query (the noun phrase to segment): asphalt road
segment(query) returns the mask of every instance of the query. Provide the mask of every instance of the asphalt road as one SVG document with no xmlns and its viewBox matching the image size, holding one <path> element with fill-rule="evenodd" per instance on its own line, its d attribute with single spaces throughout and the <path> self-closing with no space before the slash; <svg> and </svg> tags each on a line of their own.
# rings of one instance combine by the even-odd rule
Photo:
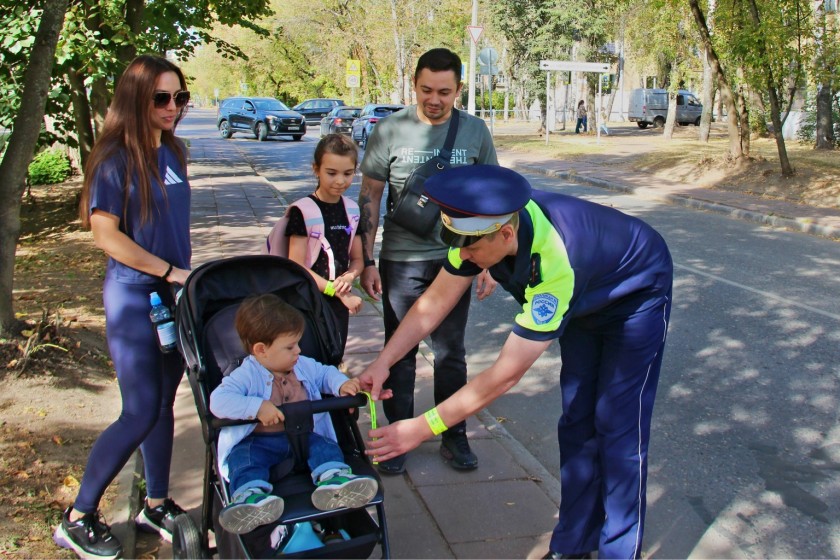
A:
<svg viewBox="0 0 840 560">
<path fill-rule="evenodd" d="M 822 558 L 840 556 L 840 434 L 838 419 L 840 395 L 840 299 L 840 244 L 820 238 L 770 228 L 720 215 L 657 203 L 535 175 L 527 175 L 535 188 L 560 191 L 611 206 L 645 219 L 661 232 L 671 248 L 676 268 L 672 317 L 654 419 L 650 459 L 645 555 L 663 558 L 720 557 Z M 556 346 L 541 358 L 517 386 L 488 409 L 553 474 L 559 469 L 555 427 L 559 412 L 559 352 Z M 227 143 L 241 154 L 290 201 L 312 192 L 311 156 L 318 136 L 314 129 L 299 143 L 283 137 L 260 143 L 247 134 L 238 134 Z M 486 302 L 473 302 L 467 338 L 470 372 L 474 374 L 493 361 L 510 331 L 518 306 L 501 290 Z M 178 130 L 185 137 L 215 135 L 214 112 L 194 110 Z M 358 195 L 358 179 L 348 196 Z"/>
</svg>

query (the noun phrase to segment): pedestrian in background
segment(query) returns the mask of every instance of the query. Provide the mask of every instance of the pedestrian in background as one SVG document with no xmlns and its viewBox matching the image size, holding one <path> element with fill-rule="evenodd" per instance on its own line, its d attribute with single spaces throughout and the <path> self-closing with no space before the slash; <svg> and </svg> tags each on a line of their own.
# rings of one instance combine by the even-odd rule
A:
<svg viewBox="0 0 840 560">
<path fill-rule="evenodd" d="M 187 178 L 185 146 L 174 135 L 174 129 L 183 117 L 190 97 L 181 69 L 163 58 L 147 55 L 136 58 L 120 77 L 101 134 L 90 154 L 85 171 L 80 210 L 82 224 L 92 230 L 95 244 L 108 255 L 103 291 L 107 341 L 122 396 L 122 414 L 98 438 L 91 451 L 76 501 L 64 511 L 54 539 L 59 546 L 71 549 L 84 558 L 116 558 L 122 554 L 121 546 L 97 510 L 104 492 L 138 447 L 143 455 L 147 498 L 135 521 L 141 529 L 158 533 L 171 543 L 173 518 L 184 511 L 169 497 L 169 477 L 173 443 L 174 399 L 183 371 L 182 357 L 176 352 L 165 354 L 158 348 L 157 336 L 150 322 L 150 294 L 156 291 L 167 306 L 173 303 L 171 284 L 183 284 L 188 277 L 191 257 L 190 232 L 190 188 Z"/>
<path fill-rule="evenodd" d="M 584 132 L 587 132 L 587 111 L 584 100 L 580 100 L 577 106 L 577 122 L 575 132 L 578 135 L 582 126 Z"/>
<path fill-rule="evenodd" d="M 407 312 L 433 281 L 445 262 L 447 249 L 438 236 L 439 220 L 433 231 L 423 236 L 413 233 L 393 219 L 392 203 L 399 199 L 412 172 L 436 155 L 444 145 L 453 115 L 457 114 L 458 126 L 450 161 L 453 166 L 466 166 L 476 164 L 497 164 L 497 157 L 489 131 L 482 119 L 452 109 L 462 90 L 460 57 L 447 49 L 437 48 L 424 53 L 418 60 L 413 81 L 417 103 L 391 115 L 377 123 L 368 141 L 360 168 L 363 176 L 359 200 L 361 214 L 360 229 L 365 260 L 360 284 L 370 296 L 378 301 L 382 293 L 386 341 L 394 333 Z M 431 335 L 434 358 L 434 402 L 442 402 L 465 384 L 467 379 L 464 339 L 471 294 L 467 291 Z M 388 385 L 394 397 L 383 403 L 384 413 L 391 423 L 414 416 L 414 395 L 417 346 L 413 346 L 392 365 Z M 455 469 L 475 469 L 479 459 L 471 452 L 466 433 L 466 422 L 453 423 L 443 437 L 440 452 Z M 389 211 L 385 217 L 378 271 L 372 255 L 379 222 L 380 202 L 388 182 Z M 379 464 L 379 470 L 387 474 L 404 473 L 406 457 L 402 455 Z M 479 279 L 476 288 L 479 299 L 488 296 L 496 285 L 485 273 Z"/>
<path fill-rule="evenodd" d="M 426 181 L 426 195 L 441 206 L 444 226 L 440 236 L 451 247 L 445 268 L 412 308 L 375 361 L 360 376 L 362 387 L 376 397 L 391 367 L 405 351 L 427 335 L 469 289 L 472 277 L 486 269 L 523 307 L 496 361 L 443 403 L 420 416 L 371 431 L 367 454 L 384 461 L 403 453 L 485 407 L 514 386 L 555 339 L 559 341 L 562 361 L 558 374 L 562 395 L 562 408 L 557 427 L 560 456 L 561 503 L 547 558 L 590 558 L 597 549 L 599 558 L 640 558 L 646 507 L 646 486 L 651 420 L 670 314 L 673 267 L 670 253 L 661 235 L 645 222 L 605 206 L 565 195 L 531 190 L 526 179 L 512 170 L 494 166 L 473 166 L 448 170 Z"/>
</svg>

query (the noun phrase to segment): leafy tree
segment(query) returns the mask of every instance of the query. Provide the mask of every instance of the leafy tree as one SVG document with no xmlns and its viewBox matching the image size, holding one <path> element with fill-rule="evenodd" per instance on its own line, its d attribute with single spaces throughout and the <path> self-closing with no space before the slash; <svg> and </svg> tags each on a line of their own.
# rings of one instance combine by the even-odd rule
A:
<svg viewBox="0 0 840 560">
<path fill-rule="evenodd" d="M 614 57 L 602 48 L 613 35 L 615 16 L 622 2 L 609 2 L 602 0 L 550 0 L 497 0 L 492 7 L 497 27 L 505 39 L 508 57 L 507 72 L 515 82 L 519 82 L 527 93 L 540 99 L 543 108 L 542 118 L 545 125 L 545 75 L 539 68 L 539 61 L 545 59 L 585 60 L 599 62 L 612 62 Z M 592 74 L 587 77 L 588 90 L 587 105 L 591 111 L 594 107 L 592 100 L 597 84 L 597 75 Z"/>
<path fill-rule="evenodd" d="M 815 132 L 814 133 L 815 145 L 816 149 L 832 150 L 840 140 L 835 131 L 837 123 L 833 116 L 832 101 L 838 92 L 840 79 L 840 20 L 836 17 L 827 16 L 825 8 L 825 2 L 820 1 L 814 12 L 814 32 L 815 53 L 813 67 L 813 73 L 817 91 Z"/>
<path fill-rule="evenodd" d="M 667 117 L 663 133 L 664 137 L 671 139 L 676 122 L 677 95 L 678 90 L 688 77 L 699 70 L 701 62 L 694 52 L 694 47 L 697 43 L 696 29 L 692 24 L 691 12 L 681 0 L 633 0 L 628 8 L 627 39 L 631 54 L 637 63 L 652 69 L 657 73 L 660 83 L 667 87 L 669 100 Z M 656 49 L 649 48 L 653 44 L 657 45 Z"/>
<path fill-rule="evenodd" d="M 736 159 L 749 155 L 749 129 L 745 124 L 747 120 L 747 109 L 742 96 L 733 88 L 731 80 L 725 70 L 717 49 L 713 42 L 706 15 L 698 0 L 689 0 L 689 5 L 699 33 L 701 44 L 718 85 L 722 100 L 727 112 L 727 124 L 729 139 L 729 155 Z"/>
<path fill-rule="evenodd" d="M 804 66 L 806 39 L 812 36 L 810 10 L 806 0 L 745 0 L 725 9 L 720 9 L 716 18 L 718 33 L 727 44 L 730 57 L 742 70 L 742 82 L 757 96 L 769 102 L 769 112 L 783 176 L 792 176 L 793 169 L 788 158 L 782 131 L 783 122 L 782 113 L 787 114 L 797 87 L 802 81 Z M 766 112 L 762 103 L 756 103 L 761 114 Z"/>
<path fill-rule="evenodd" d="M 23 19 L 28 23 L 38 21 L 21 84 L 22 91 L 16 116 L 12 122 L 11 133 L 0 166 L 0 332 L 6 333 L 13 332 L 17 327 L 13 306 L 13 276 L 16 247 L 20 232 L 20 207 L 28 166 L 32 158 L 40 131 L 50 87 L 50 81 L 57 43 L 67 8 L 67 0 L 45 0 L 40 9 L 39 17 Z"/>
</svg>

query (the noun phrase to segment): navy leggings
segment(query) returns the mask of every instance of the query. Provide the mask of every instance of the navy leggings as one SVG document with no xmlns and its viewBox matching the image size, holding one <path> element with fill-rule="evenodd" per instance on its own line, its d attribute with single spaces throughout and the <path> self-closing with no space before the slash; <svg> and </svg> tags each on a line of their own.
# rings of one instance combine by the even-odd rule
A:
<svg viewBox="0 0 840 560">
<path fill-rule="evenodd" d="M 157 291 L 166 305 L 172 305 L 172 297 L 168 286 L 162 283 L 149 285 L 125 284 L 106 278 L 103 291 L 108 346 L 118 379 L 122 400 L 122 410 L 118 419 L 102 432 L 92 448 L 74 507 L 80 512 L 89 513 L 96 511 L 103 493 L 139 446 L 144 460 L 147 496 L 156 499 L 168 497 L 170 464 L 172 455 L 174 414 L 173 409 L 175 394 L 183 373 L 183 361 L 178 351 L 163 355 L 158 348 L 154 331 L 149 318 L 150 305 L 149 296 L 152 291 Z"/>
</svg>

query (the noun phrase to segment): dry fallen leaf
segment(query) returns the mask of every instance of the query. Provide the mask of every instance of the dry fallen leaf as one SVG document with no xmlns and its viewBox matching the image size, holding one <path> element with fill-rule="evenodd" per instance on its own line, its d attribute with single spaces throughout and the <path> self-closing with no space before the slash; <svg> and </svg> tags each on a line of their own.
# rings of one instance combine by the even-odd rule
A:
<svg viewBox="0 0 840 560">
<path fill-rule="evenodd" d="M 54 435 L 52 436 L 52 440 L 55 444 L 59 445 L 63 445 L 64 444 L 64 440 L 59 436 L 58 435 Z"/>
<path fill-rule="evenodd" d="M 79 482 L 75 477 L 71 475 L 67 475 L 64 479 L 63 481 L 63 485 L 67 487 L 73 488 L 79 486 Z"/>
</svg>

